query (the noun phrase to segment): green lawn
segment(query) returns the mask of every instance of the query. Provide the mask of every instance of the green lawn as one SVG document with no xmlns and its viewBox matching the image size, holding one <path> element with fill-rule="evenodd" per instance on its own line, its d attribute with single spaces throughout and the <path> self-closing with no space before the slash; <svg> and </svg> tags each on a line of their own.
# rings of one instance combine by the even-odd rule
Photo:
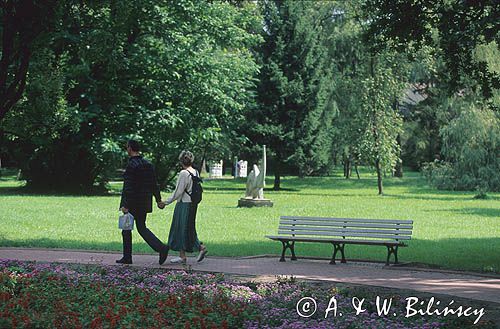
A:
<svg viewBox="0 0 500 329">
<path fill-rule="evenodd" d="M 389 219 L 414 219 L 414 236 L 408 248 L 400 249 L 400 260 L 404 262 L 415 262 L 432 264 L 457 269 L 500 272 L 500 193 L 490 194 L 487 200 L 473 199 L 474 192 L 461 192 L 439 191 L 429 187 L 419 173 L 407 173 L 404 179 L 385 179 L 385 196 L 378 196 L 375 177 L 363 172 L 361 180 L 354 179 L 346 180 L 341 177 L 284 178 L 282 184 L 286 190 L 280 192 L 266 191 L 265 195 L 274 202 L 274 208 L 236 208 L 237 201 L 244 193 L 245 180 L 228 180 L 206 181 L 204 200 L 200 206 L 197 224 L 199 237 L 209 247 L 210 255 L 233 256 L 268 254 L 277 254 L 282 250 L 279 243 L 265 239 L 263 235 L 276 233 L 279 215 L 293 215 Z M 27 193 L 17 187 L 20 183 L 4 178 L 0 179 L 0 246 L 51 247 L 108 250 L 121 250 L 121 236 L 117 226 L 120 182 L 110 184 L 115 195 L 86 197 L 77 196 L 35 195 Z M 172 205 L 164 210 L 156 210 L 148 218 L 149 227 L 163 240 L 167 239 L 173 209 Z M 346 249 L 346 257 L 385 261 L 386 251 L 384 247 L 354 246 L 348 245 Z M 307 243 L 295 246 L 298 255 L 330 257 L 332 246 Z M 134 230 L 134 252 L 152 252 Z M 268 176 L 268 185 L 272 186 L 272 178 Z"/>
</svg>

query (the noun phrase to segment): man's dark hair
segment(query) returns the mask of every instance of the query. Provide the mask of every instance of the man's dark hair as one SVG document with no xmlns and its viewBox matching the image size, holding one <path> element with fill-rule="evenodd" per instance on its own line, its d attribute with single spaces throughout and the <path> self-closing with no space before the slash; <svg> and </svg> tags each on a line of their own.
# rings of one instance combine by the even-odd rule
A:
<svg viewBox="0 0 500 329">
<path fill-rule="evenodd" d="M 141 151 L 140 150 L 140 145 L 138 141 L 134 140 L 129 140 L 127 144 L 132 150 L 132 151 L 137 152 Z"/>
</svg>

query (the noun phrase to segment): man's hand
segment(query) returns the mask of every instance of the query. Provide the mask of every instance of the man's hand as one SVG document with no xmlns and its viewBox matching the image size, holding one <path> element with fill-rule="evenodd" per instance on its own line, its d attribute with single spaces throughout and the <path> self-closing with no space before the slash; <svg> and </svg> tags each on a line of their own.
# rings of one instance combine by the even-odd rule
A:
<svg viewBox="0 0 500 329">
<path fill-rule="evenodd" d="M 124 207 L 121 207 L 121 211 L 125 214 L 129 212 L 129 209 Z"/>
<path fill-rule="evenodd" d="M 164 209 L 166 205 L 163 201 L 159 201 L 158 203 L 157 201 L 157 205 L 159 209 Z"/>
</svg>

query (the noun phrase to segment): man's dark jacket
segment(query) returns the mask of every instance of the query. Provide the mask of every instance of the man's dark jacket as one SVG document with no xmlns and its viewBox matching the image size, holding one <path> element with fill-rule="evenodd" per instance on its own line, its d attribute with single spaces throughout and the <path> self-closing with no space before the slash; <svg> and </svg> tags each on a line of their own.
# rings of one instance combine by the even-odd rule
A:
<svg viewBox="0 0 500 329">
<path fill-rule="evenodd" d="M 131 213 L 152 213 L 152 196 L 154 196 L 157 202 L 161 201 L 161 196 L 153 165 L 141 156 L 134 156 L 130 158 L 123 176 L 124 180 L 123 189 L 121 197 L 120 208 L 123 207 L 128 208 Z"/>
</svg>

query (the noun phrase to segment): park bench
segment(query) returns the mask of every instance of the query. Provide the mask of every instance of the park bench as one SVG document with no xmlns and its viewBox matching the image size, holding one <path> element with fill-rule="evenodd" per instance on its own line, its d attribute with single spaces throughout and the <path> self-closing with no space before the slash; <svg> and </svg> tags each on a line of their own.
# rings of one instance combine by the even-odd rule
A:
<svg viewBox="0 0 500 329">
<path fill-rule="evenodd" d="M 295 249 L 295 242 L 304 242 L 331 243 L 333 246 L 333 253 L 330 264 L 335 264 L 335 258 L 339 250 L 342 256 L 341 263 L 346 263 L 344 251 L 344 245 L 349 244 L 383 246 L 387 246 L 387 256 L 386 265 L 389 265 L 390 255 L 394 254 L 394 263 L 397 264 L 398 260 L 397 254 L 398 248 L 408 246 L 405 242 L 411 239 L 413 224 L 413 220 L 390 220 L 368 219 L 334 218 L 308 217 L 288 216 L 281 216 L 278 229 L 278 235 L 275 236 L 269 235 L 265 237 L 282 243 L 283 248 L 280 261 L 284 263 L 286 250 L 290 248 L 291 256 L 291 260 L 296 260 Z"/>
</svg>

